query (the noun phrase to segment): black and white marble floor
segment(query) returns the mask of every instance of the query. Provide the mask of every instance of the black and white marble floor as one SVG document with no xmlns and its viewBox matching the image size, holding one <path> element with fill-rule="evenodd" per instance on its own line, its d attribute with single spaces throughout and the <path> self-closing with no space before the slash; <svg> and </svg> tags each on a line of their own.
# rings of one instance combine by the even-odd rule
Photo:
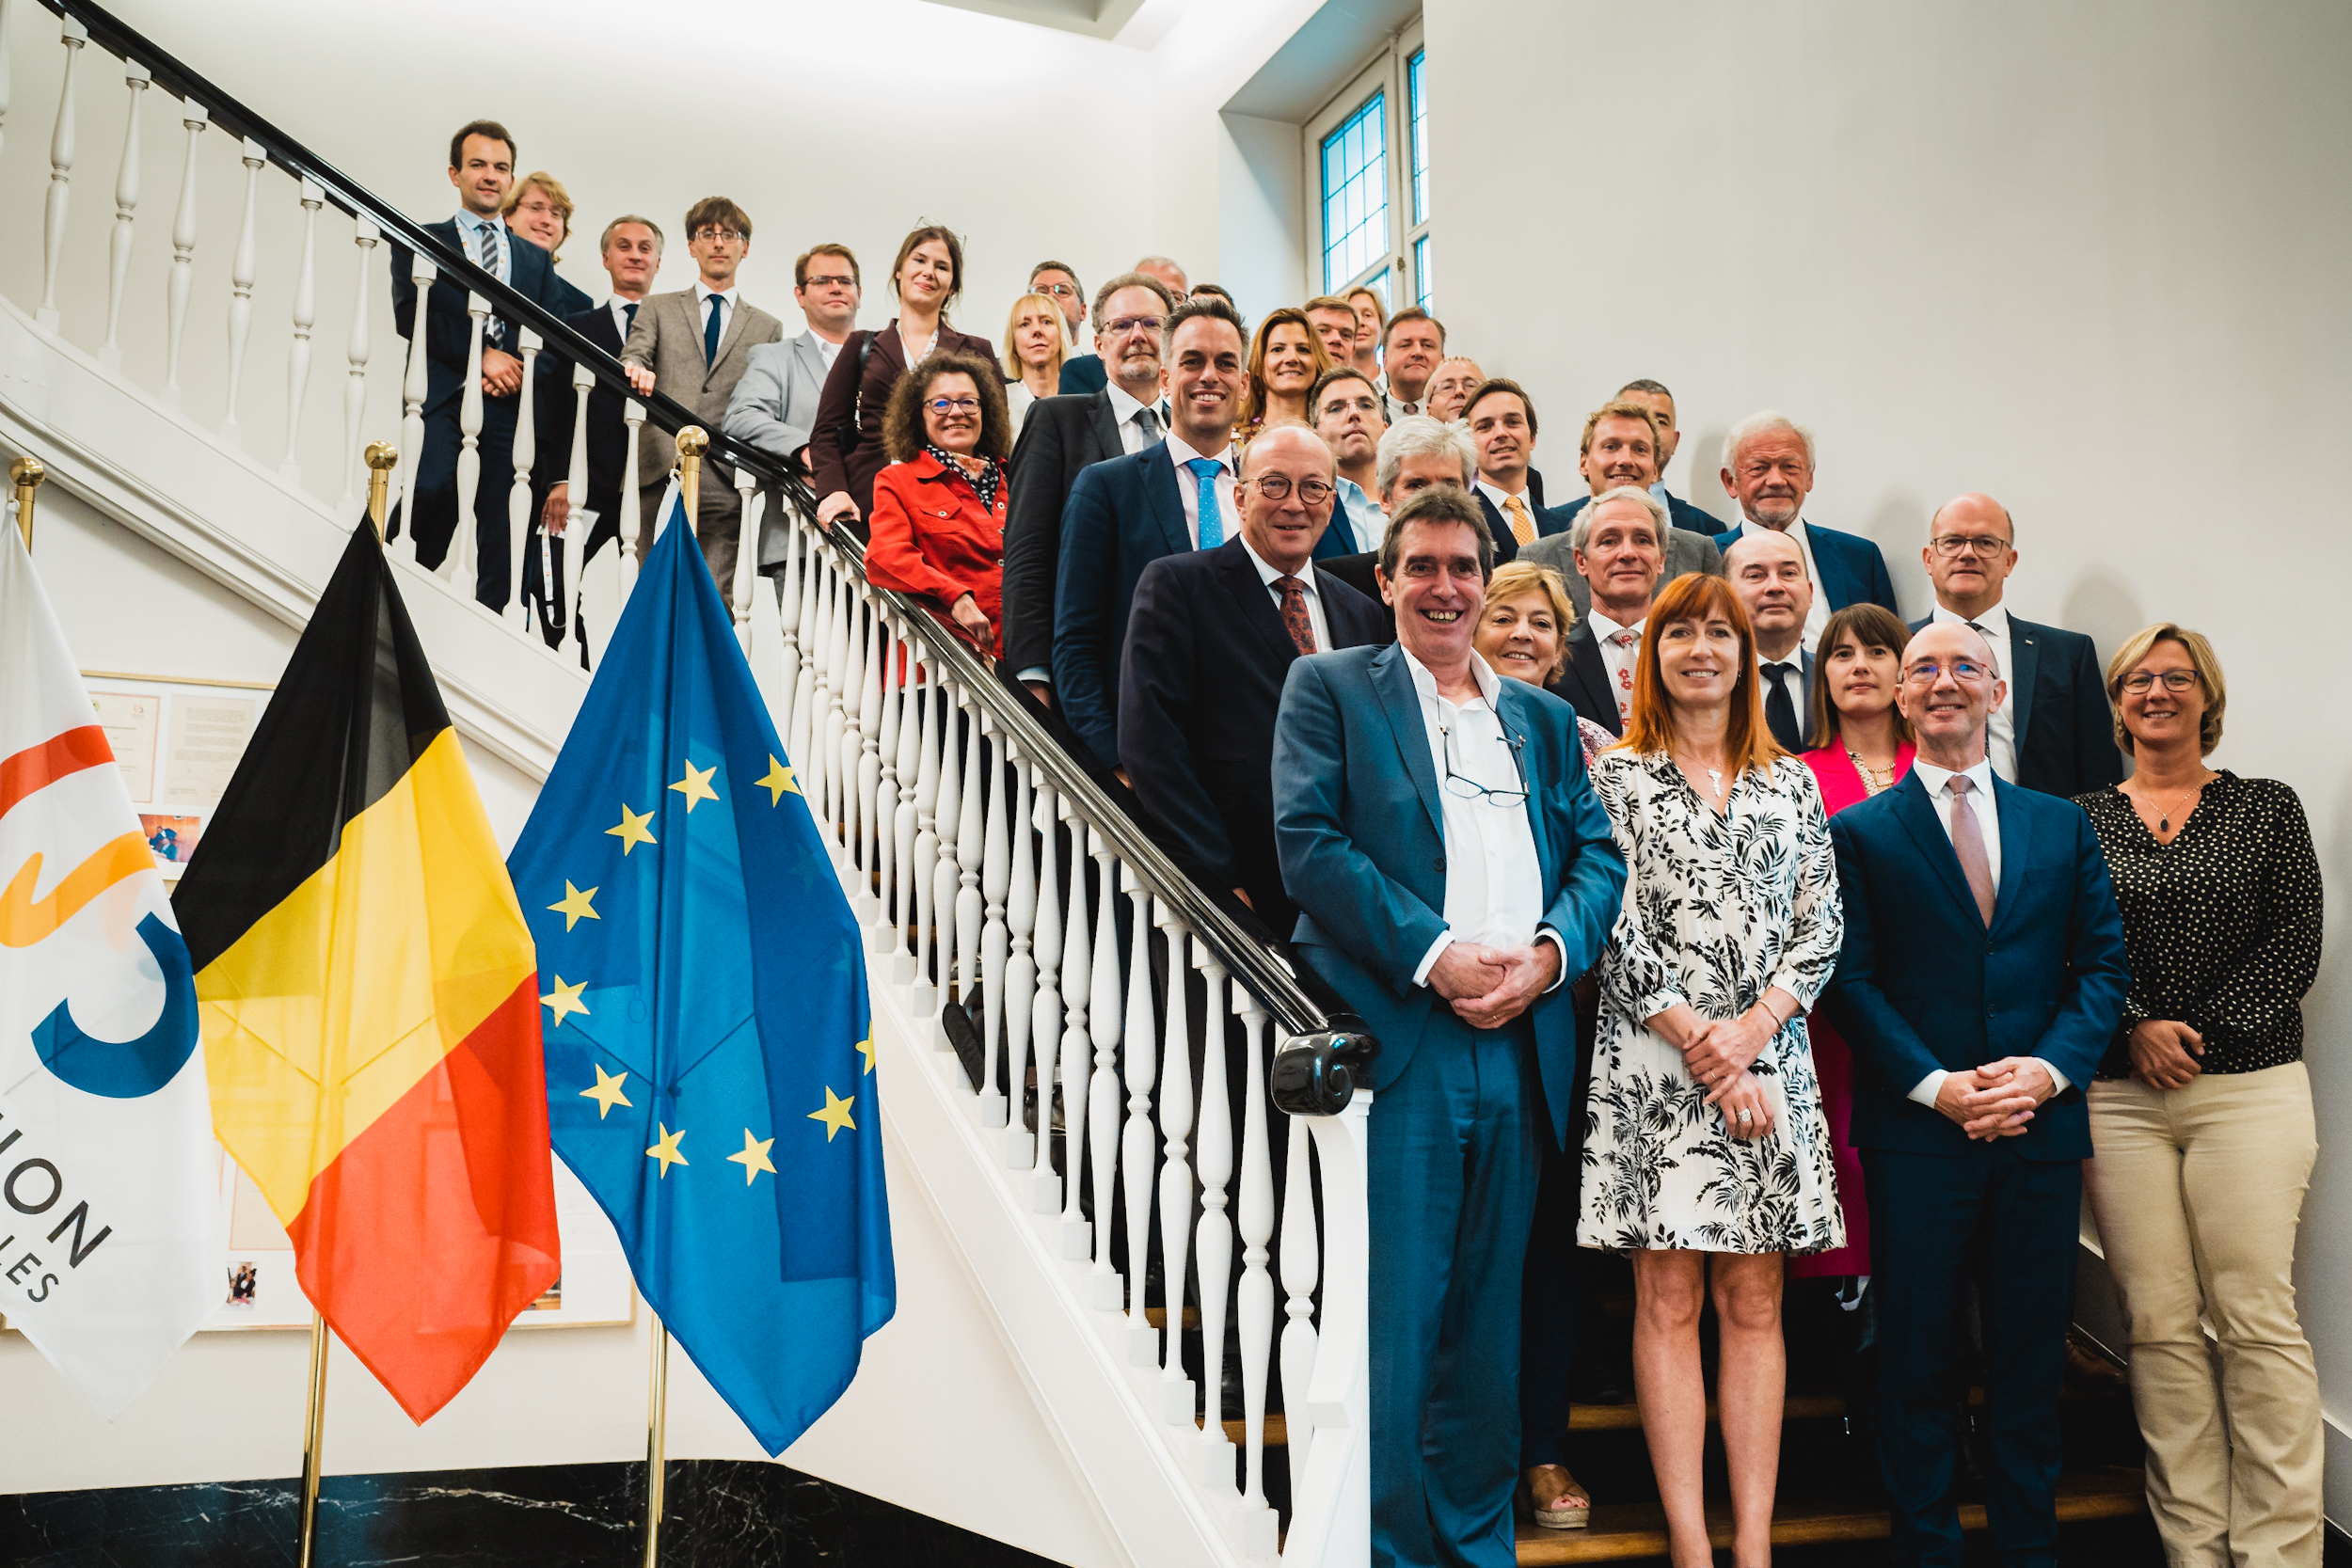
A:
<svg viewBox="0 0 2352 1568">
<path fill-rule="evenodd" d="M 632 1568 L 640 1560 L 644 1465 L 611 1464 L 329 1478 L 322 1485 L 316 1561 L 324 1568 Z M 1032 1568 L 1047 1560 L 781 1465 L 726 1461 L 675 1461 L 668 1467 L 661 1561 L 672 1568 L 755 1568 L 820 1563 L 832 1568 L 901 1568 L 909 1563 L 953 1562 L 960 1568 Z M 297 1481 L 281 1481 L 0 1496 L 0 1562 L 14 1568 L 292 1568 L 296 1561 Z"/>
</svg>

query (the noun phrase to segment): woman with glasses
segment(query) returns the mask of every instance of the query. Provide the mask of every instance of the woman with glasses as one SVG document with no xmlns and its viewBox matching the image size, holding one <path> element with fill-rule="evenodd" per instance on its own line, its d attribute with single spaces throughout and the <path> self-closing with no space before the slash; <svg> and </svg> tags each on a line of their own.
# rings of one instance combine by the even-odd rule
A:
<svg viewBox="0 0 2352 1568">
<path fill-rule="evenodd" d="M 1321 338 L 1301 309 L 1288 307 L 1273 310 L 1261 324 L 1252 341 L 1247 366 L 1248 387 L 1235 437 L 1242 445 L 1263 429 L 1280 425 L 1311 427 L 1308 398 L 1318 378 L 1333 367 Z"/>
<path fill-rule="evenodd" d="M 1707 1408 L 1698 1324 L 1711 1291 L 1720 1331 L 1719 1418 L 1729 1472 L 1738 1564 L 1768 1563 L 1786 1370 L 1780 1310 L 1785 1259 L 1843 1244 L 1831 1145 L 1802 1019 L 1836 969 L 1844 930 L 1828 826 L 1812 771 L 1774 745 L 1763 716 L 1754 637 L 1740 602 L 1725 578 L 1692 573 L 1657 596 L 1637 657 L 1630 720 L 1621 743 L 1600 758 L 1594 781 L 1630 871 L 1626 904 L 1600 966 L 1601 1008 L 1587 1108 L 1578 1243 L 1629 1253 L 1635 1280 L 1634 1381 L 1677 1568 L 1711 1562 L 1703 1491 Z"/>
<path fill-rule="evenodd" d="M 890 286 L 899 304 L 899 315 L 880 331 L 854 331 L 844 342 L 825 383 L 808 449 L 820 524 L 845 521 L 864 539 L 875 479 L 887 459 L 881 433 L 891 399 L 902 376 L 935 353 L 971 355 L 996 365 L 994 346 L 986 340 L 954 331 L 946 313 L 961 291 L 962 264 L 961 239 L 943 226 L 923 226 L 911 232 L 902 243 L 890 273 Z M 1004 377 L 1000 368 L 993 372 L 1000 399 Z"/>
<path fill-rule="evenodd" d="M 882 444 L 894 461 L 875 478 L 866 572 L 874 585 L 925 596 L 980 654 L 993 656 L 1001 617 L 1001 573 L 1007 495 L 1004 462 L 1011 448 L 1009 419 L 995 361 L 961 354 L 934 354 L 898 382 L 882 422 Z"/>
<path fill-rule="evenodd" d="M 2143 628 L 2118 650 L 2106 674 L 2117 745 L 2136 762 L 2128 782 L 2076 797 L 2103 843 L 2122 920 L 2132 982 L 2113 1042 L 2087 1093 L 2094 1157 L 2084 1166 L 2087 1193 L 2129 1323 L 2130 1386 L 2147 1449 L 2147 1497 L 2169 1561 L 2316 1565 L 2323 1553 L 2321 1404 L 2312 1352 L 2299 1324 L 2292 1269 L 2300 1210 L 2316 1154 L 2312 1097 L 2303 1057 L 2302 1000 L 2315 979 L 2322 945 L 2322 881 L 2307 820 L 2294 789 L 2276 780 L 2243 778 L 2204 762 L 2221 738 L 2226 689 L 2217 655 L 2202 635 L 2168 622 Z M 2217 1386 L 2201 1320 L 2211 1324 L 2221 1362 Z"/>
<path fill-rule="evenodd" d="M 1036 401 L 1057 394 L 1063 357 L 1063 319 L 1053 298 L 1042 293 L 1025 293 L 1012 304 L 1006 331 L 1004 362 L 1011 369 L 1006 386 L 1011 430 L 1016 440 L 1027 408 Z"/>
</svg>

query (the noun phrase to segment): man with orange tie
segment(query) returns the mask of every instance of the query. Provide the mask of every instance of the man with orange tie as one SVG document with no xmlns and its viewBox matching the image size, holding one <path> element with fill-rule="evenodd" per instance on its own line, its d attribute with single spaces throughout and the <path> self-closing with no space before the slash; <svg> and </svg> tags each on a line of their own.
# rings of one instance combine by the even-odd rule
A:
<svg viewBox="0 0 2352 1568">
<path fill-rule="evenodd" d="M 1475 489 L 1495 544 L 1497 565 L 1515 559 L 1519 549 L 1542 536 L 1566 532 L 1567 519 L 1544 509 L 1539 482 L 1530 469 L 1538 426 L 1532 401 L 1517 382 L 1494 377 L 1477 388 L 1463 405 L 1462 416 L 1477 452 L 1479 469 Z"/>
</svg>

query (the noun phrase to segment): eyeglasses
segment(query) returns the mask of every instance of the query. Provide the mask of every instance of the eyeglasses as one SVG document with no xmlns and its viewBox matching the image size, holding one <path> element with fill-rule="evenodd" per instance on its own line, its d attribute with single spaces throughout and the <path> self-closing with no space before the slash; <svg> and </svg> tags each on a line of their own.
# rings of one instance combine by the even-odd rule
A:
<svg viewBox="0 0 2352 1568">
<path fill-rule="evenodd" d="M 1948 534 L 1935 537 L 1931 542 L 1931 546 L 1939 558 L 1950 559 L 1972 553 L 1979 558 L 1989 560 L 1995 559 L 2011 547 L 2010 541 L 1994 536 Z"/>
<path fill-rule="evenodd" d="M 689 238 L 705 243 L 727 242 L 739 242 L 747 238 L 740 231 L 732 229 L 714 227 L 707 227 L 694 230 Z"/>
<path fill-rule="evenodd" d="M 1501 807 L 1519 807 L 1525 804 L 1530 795 L 1520 752 L 1524 739 L 1504 730 L 1503 738 L 1509 749 L 1519 786 L 1517 790 L 1491 788 L 1456 773 L 1452 765 L 1451 728 L 1440 726 L 1441 746 L 1446 772 L 1440 786 L 1456 798 L 1470 800 L 1483 799 L 1489 804 Z"/>
<path fill-rule="evenodd" d="M 1291 497 L 1294 489 L 1293 482 L 1285 475 L 1270 474 L 1240 482 L 1255 487 L 1261 495 L 1269 500 L 1279 501 Z M 1311 478 L 1296 483 L 1295 489 L 1300 501 L 1310 506 L 1320 505 L 1335 494 L 1335 486 L 1320 480 Z"/>
<path fill-rule="evenodd" d="M 836 287 L 855 287 L 857 279 L 846 275 L 813 275 L 807 277 L 803 287 L 806 289 L 814 289 Z"/>
<path fill-rule="evenodd" d="M 926 405 L 932 413 L 944 417 L 953 413 L 970 414 L 977 411 L 980 405 L 976 398 L 937 398 L 929 401 Z"/>
<path fill-rule="evenodd" d="M 1165 325 L 1165 318 L 1153 316 L 1115 318 L 1106 322 L 1103 329 L 1105 335 L 1114 337 L 1141 333 L 1158 334 Z"/>
<path fill-rule="evenodd" d="M 2135 672 L 2123 677 L 2121 683 L 2122 690 L 2137 695 L 2149 692 L 2159 678 L 2169 692 L 2185 693 L 2200 684 L 2201 676 L 2194 671 L 2174 670 L 2158 674 L 2143 671 Z"/>
<path fill-rule="evenodd" d="M 1986 666 L 1972 660 L 1962 658 L 1944 663 L 1924 662 L 1908 667 L 1902 673 L 1906 684 L 1931 685 L 1940 675 L 1947 673 L 1957 682 L 1973 684 L 1988 677 L 1991 673 Z"/>
<path fill-rule="evenodd" d="M 1074 285 L 1065 284 L 1047 284 L 1041 283 L 1032 285 L 1032 291 L 1058 297 L 1076 297 L 1080 292 Z"/>
</svg>

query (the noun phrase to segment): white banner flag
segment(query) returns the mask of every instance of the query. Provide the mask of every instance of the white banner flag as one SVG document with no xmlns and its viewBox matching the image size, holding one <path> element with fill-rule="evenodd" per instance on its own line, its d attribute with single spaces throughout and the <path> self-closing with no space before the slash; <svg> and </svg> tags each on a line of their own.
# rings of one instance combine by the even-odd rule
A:
<svg viewBox="0 0 2352 1568">
<path fill-rule="evenodd" d="M 130 1404 L 225 1294 L 216 1205 L 218 1169 L 190 963 L 147 837 L 30 558 L 14 525 L 0 525 L 0 1312 L 109 1418 Z"/>
</svg>

